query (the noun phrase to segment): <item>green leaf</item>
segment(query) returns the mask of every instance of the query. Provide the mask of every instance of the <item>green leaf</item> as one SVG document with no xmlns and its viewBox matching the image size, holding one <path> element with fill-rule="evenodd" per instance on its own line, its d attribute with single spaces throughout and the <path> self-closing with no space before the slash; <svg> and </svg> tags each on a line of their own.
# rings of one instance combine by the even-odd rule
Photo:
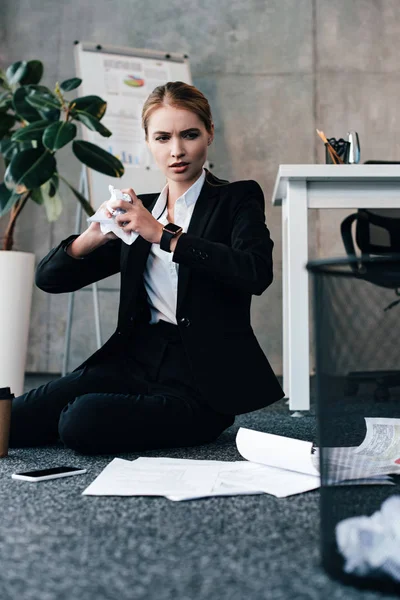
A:
<svg viewBox="0 0 400 600">
<path fill-rule="evenodd" d="M 14 85 L 20 82 L 27 73 L 27 61 L 18 61 L 9 66 L 6 72 L 6 77 L 9 85 Z"/>
<path fill-rule="evenodd" d="M 104 137 L 110 137 L 113 133 L 105 127 L 98 119 L 90 114 L 83 111 L 74 111 L 74 117 L 78 120 L 84 124 L 90 129 L 98 132 Z"/>
<path fill-rule="evenodd" d="M 70 102 L 69 105 L 73 114 L 74 110 L 78 111 L 83 111 L 90 114 L 100 120 L 104 116 L 107 107 L 107 103 L 103 99 L 98 96 L 93 95 L 77 98 Z"/>
<path fill-rule="evenodd" d="M 20 193 L 25 189 L 30 190 L 38 187 L 50 179 L 56 169 L 56 160 L 52 154 L 39 148 L 32 148 L 19 153 L 13 158 L 6 171 L 4 180 L 8 189 L 14 189 Z"/>
<path fill-rule="evenodd" d="M 11 161 L 14 156 L 20 152 L 28 149 L 32 148 L 32 141 L 22 142 L 14 142 L 9 138 L 4 138 L 0 142 L 0 152 L 6 160 Z"/>
<path fill-rule="evenodd" d="M 41 191 L 41 188 L 34 188 L 36 189 L 32 190 L 31 197 L 32 200 L 39 205 L 43 205 L 44 201 Z"/>
<path fill-rule="evenodd" d="M 83 163 L 89 167 L 99 172 L 110 176 L 121 177 L 124 172 L 124 166 L 116 157 L 94 144 L 84 141 L 78 140 L 73 142 L 73 151 L 76 157 Z"/>
<path fill-rule="evenodd" d="M 9 151 L 14 145 L 10 138 L 3 138 L 0 142 L 0 153 L 2 154 L 6 157 L 7 152 L 9 152 Z"/>
<path fill-rule="evenodd" d="M 0 183 L 0 217 L 1 217 L 11 210 L 11 209 L 20 197 L 20 194 L 8 190 L 4 183 Z"/>
<path fill-rule="evenodd" d="M 50 195 L 50 181 L 47 181 L 42 185 L 38 188 L 34 190 L 31 197 L 39 204 L 44 206 L 46 211 L 46 215 L 49 222 L 56 221 L 60 215 L 62 211 L 62 200 L 58 193 L 54 193 L 53 195 Z"/>
<path fill-rule="evenodd" d="M 27 126 L 22 127 L 13 133 L 11 139 L 13 141 L 39 140 L 41 140 L 43 135 L 43 131 L 50 125 L 50 121 L 46 120 L 39 120 L 41 121 L 36 121 Z"/>
<path fill-rule="evenodd" d="M 52 121 L 58 121 L 60 117 L 61 102 L 46 86 L 28 85 L 29 93 L 26 98 L 27 103 L 34 107 L 38 111 L 42 118 L 51 120 Z"/>
<path fill-rule="evenodd" d="M 4 92 L 0 94 L 0 109 L 3 110 L 7 110 L 11 108 L 12 106 L 12 94 L 9 92 Z"/>
<path fill-rule="evenodd" d="M 77 128 L 75 124 L 68 122 L 63 121 L 59 121 L 54 123 L 47 127 L 43 134 L 43 144 L 50 150 L 54 151 L 64 146 L 68 143 L 75 138 L 77 132 Z"/>
<path fill-rule="evenodd" d="M 49 186 L 46 189 L 46 193 L 51 199 L 56 195 L 58 188 L 58 174 L 51 176 L 50 180 L 38 188 L 32 189 L 31 197 L 37 204 L 42 205 L 44 204 L 44 198 L 42 192 L 45 186 Z"/>
<path fill-rule="evenodd" d="M 10 191 L 14 191 L 17 193 L 21 194 L 27 191 L 28 191 L 25 185 L 16 183 L 12 177 L 11 173 L 9 171 L 11 163 L 10 163 L 6 169 L 5 171 L 4 178 L 4 182 L 6 186 Z"/>
<path fill-rule="evenodd" d="M 71 90 L 75 89 L 81 85 L 82 81 L 82 79 L 78 78 L 72 78 L 62 82 L 59 87 L 65 92 L 71 91 Z"/>
<path fill-rule="evenodd" d="M 90 204 L 86 198 L 71 185 L 68 181 L 63 178 L 63 180 L 68 186 L 74 194 L 82 206 L 85 212 L 90 216 L 91 216 L 96 213 L 95 212 L 95 211 Z"/>
<path fill-rule="evenodd" d="M 0 113 L 0 139 L 4 137 L 5 135 L 9 133 L 10 129 L 15 125 L 16 120 L 14 116 L 9 114 Z"/>
<path fill-rule="evenodd" d="M 8 202 L 12 194 L 12 191 L 11 191 L 6 187 L 4 183 L 0 183 L 0 215 L 1 215 L 4 208 Z"/>
<path fill-rule="evenodd" d="M 37 110 L 30 105 L 26 100 L 26 97 L 29 95 L 30 91 L 28 87 L 19 87 L 15 92 L 13 96 L 13 101 L 12 101 L 15 112 L 26 121 L 31 122 L 42 120 L 42 117 Z"/>
<path fill-rule="evenodd" d="M 27 62 L 27 67 L 26 72 L 19 82 L 22 85 L 33 84 L 37 84 L 41 80 L 43 73 L 43 63 L 38 60 L 32 60 Z"/>
<path fill-rule="evenodd" d="M 35 84 L 31 84 L 24 86 L 28 89 L 29 93 L 38 92 L 38 93 L 47 94 L 53 96 L 55 100 L 58 100 L 57 96 L 46 86 Z"/>
<path fill-rule="evenodd" d="M 29 94 L 27 96 L 27 104 L 32 105 L 29 99 L 35 96 L 34 102 L 38 101 L 42 105 L 39 107 L 35 107 L 41 116 L 42 119 L 47 119 L 50 121 L 58 121 L 60 114 L 61 103 L 58 97 L 46 87 L 43 85 L 28 85 L 24 86 L 29 90 Z M 40 98 L 45 98 L 46 102 L 40 102 Z"/>
<path fill-rule="evenodd" d="M 62 211 L 62 200 L 58 193 L 52 197 L 48 193 L 45 197 L 45 201 L 44 203 L 48 221 L 51 222 L 56 221 L 59 217 Z"/>
<path fill-rule="evenodd" d="M 61 103 L 53 94 L 36 91 L 32 91 L 26 98 L 27 102 L 39 110 L 49 110 L 54 109 L 59 110 L 61 107 Z"/>
<path fill-rule="evenodd" d="M 49 181 L 50 186 L 49 189 L 49 193 L 50 197 L 53 197 L 56 193 L 57 192 L 59 183 L 58 174 L 56 174 L 52 176 L 52 177 Z"/>
<path fill-rule="evenodd" d="M 57 191 L 51 195 L 50 192 L 50 182 L 46 182 L 41 188 L 44 201 L 45 208 L 48 221 L 51 222 L 56 221 L 59 217 L 62 211 L 62 200 L 60 196 Z"/>
</svg>

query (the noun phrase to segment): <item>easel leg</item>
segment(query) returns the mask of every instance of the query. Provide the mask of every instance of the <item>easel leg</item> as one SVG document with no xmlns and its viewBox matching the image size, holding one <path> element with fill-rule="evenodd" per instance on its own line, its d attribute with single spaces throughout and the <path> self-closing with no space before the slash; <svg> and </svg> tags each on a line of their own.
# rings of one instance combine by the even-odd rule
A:
<svg viewBox="0 0 400 600">
<path fill-rule="evenodd" d="M 74 303 L 75 297 L 75 292 L 70 292 L 68 299 L 68 310 L 65 336 L 63 362 L 62 365 L 62 377 L 68 373 L 70 349 L 72 324 L 73 320 Z M 97 348 L 100 348 L 102 344 L 101 339 L 101 332 L 99 312 L 99 303 L 97 283 L 96 282 L 92 284 L 92 289 L 94 306 L 94 310 L 96 337 Z M 88 185 L 86 168 L 82 166 L 80 181 L 79 191 L 88 199 Z M 82 207 L 78 202 L 77 204 L 75 226 L 76 233 L 80 234 L 82 226 Z"/>
<path fill-rule="evenodd" d="M 102 343 L 101 336 L 101 329 L 99 311 L 99 304 L 98 289 L 97 282 L 92 283 L 93 302 L 94 304 L 94 309 L 95 325 L 96 335 L 97 349 L 101 348 Z"/>
</svg>

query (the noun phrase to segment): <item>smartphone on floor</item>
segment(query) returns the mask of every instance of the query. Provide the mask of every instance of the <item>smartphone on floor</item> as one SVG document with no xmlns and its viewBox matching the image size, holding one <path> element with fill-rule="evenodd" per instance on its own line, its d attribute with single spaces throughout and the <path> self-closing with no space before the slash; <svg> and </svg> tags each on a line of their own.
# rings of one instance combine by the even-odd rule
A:
<svg viewBox="0 0 400 600">
<path fill-rule="evenodd" d="M 35 482 L 62 477 L 64 477 L 86 473 L 88 469 L 77 468 L 79 467 L 63 466 L 59 466 L 46 469 L 26 471 L 27 472 L 18 472 L 11 475 L 12 478 L 26 481 Z"/>
</svg>

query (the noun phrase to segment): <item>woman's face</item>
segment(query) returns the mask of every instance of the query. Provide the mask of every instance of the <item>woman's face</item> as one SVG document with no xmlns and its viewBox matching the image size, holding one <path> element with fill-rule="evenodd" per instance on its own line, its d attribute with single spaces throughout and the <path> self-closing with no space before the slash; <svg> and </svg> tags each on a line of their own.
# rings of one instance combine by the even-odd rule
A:
<svg viewBox="0 0 400 600">
<path fill-rule="evenodd" d="M 199 177 L 207 157 L 207 148 L 213 138 L 213 134 L 208 133 L 203 123 L 197 115 L 190 111 L 166 105 L 155 110 L 149 118 L 147 143 L 158 166 L 171 182 L 190 184 Z"/>
</svg>

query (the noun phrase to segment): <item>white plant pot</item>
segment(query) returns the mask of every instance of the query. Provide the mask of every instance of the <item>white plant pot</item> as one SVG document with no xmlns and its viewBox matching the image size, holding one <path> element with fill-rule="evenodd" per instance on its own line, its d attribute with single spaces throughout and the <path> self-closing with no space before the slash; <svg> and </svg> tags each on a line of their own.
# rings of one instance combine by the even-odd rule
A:
<svg viewBox="0 0 400 600">
<path fill-rule="evenodd" d="M 10 387 L 12 392 L 17 396 L 23 393 L 25 368 L 28 341 L 35 262 L 35 255 L 31 253 L 12 251 L 0 251 L 0 387 Z"/>
</svg>

